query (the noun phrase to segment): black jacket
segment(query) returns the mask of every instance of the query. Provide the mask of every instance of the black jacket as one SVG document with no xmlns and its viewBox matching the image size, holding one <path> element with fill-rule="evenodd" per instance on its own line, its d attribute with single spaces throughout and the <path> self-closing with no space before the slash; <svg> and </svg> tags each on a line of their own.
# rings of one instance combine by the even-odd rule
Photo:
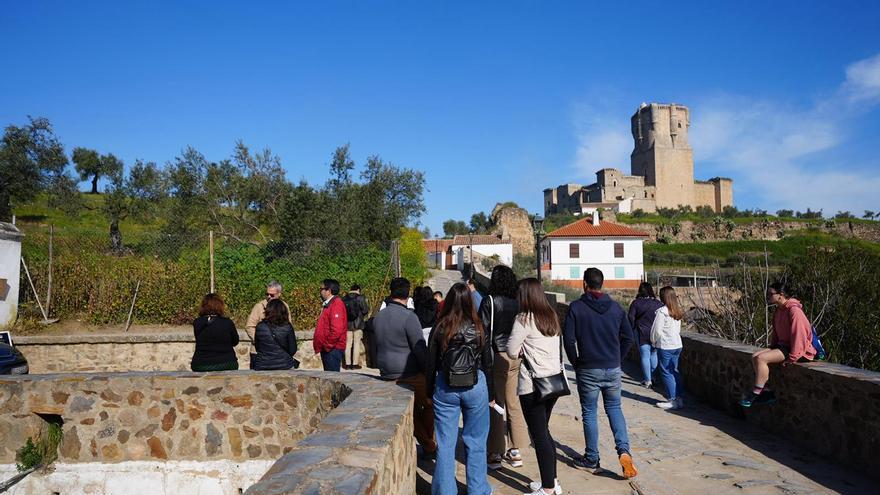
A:
<svg viewBox="0 0 880 495">
<path fill-rule="evenodd" d="M 415 304 L 415 313 L 418 318 L 422 328 L 432 328 L 436 323 L 439 303 L 436 300 L 432 299 L 425 302 L 420 302 Z"/>
<path fill-rule="evenodd" d="M 366 298 L 363 294 L 349 293 L 343 298 L 343 302 L 346 303 L 346 308 L 353 303 L 355 310 L 356 319 L 348 321 L 348 330 L 363 330 L 365 326 L 365 319 L 369 312 L 369 306 Z"/>
<path fill-rule="evenodd" d="M 297 350 L 297 344 L 295 334 L 290 324 L 278 325 L 271 324 L 264 320 L 259 323 L 255 329 L 254 346 L 257 353 L 251 356 L 251 370 L 285 370 L 293 368 L 294 362 L 292 356 Z"/>
<path fill-rule="evenodd" d="M 479 316 L 482 322 L 483 326 L 491 336 L 492 346 L 496 352 L 503 353 L 507 352 L 507 343 L 516 317 L 519 311 L 518 302 L 516 299 L 503 296 L 488 296 L 483 298 L 479 310 Z M 492 315 L 491 313 L 494 302 L 494 325 L 491 324 Z"/>
<path fill-rule="evenodd" d="M 214 315 L 198 317 L 193 323 L 195 342 L 195 349 L 191 364 L 193 366 L 220 364 L 238 360 L 234 348 L 239 342 L 239 336 L 234 323 L 228 318 Z"/>
<path fill-rule="evenodd" d="M 495 394 L 493 382 L 493 351 L 486 338 L 479 339 L 474 323 L 469 323 L 459 329 L 449 346 L 467 345 L 471 347 L 479 358 L 477 362 L 478 368 L 484 372 L 490 402 L 495 400 Z M 428 360 L 426 374 L 428 396 L 433 394 L 437 373 L 442 371 L 442 344 L 444 332 L 442 328 L 434 326 L 430 334 L 428 348 Z"/>
</svg>

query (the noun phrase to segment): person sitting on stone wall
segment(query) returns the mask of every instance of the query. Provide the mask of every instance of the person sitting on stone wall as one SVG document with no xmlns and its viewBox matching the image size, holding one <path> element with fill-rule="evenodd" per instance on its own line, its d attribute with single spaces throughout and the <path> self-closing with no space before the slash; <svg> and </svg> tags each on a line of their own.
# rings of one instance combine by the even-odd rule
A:
<svg viewBox="0 0 880 495">
<path fill-rule="evenodd" d="M 392 380 L 401 386 L 414 391 L 414 407 L 413 411 L 414 435 L 423 449 L 423 458 L 431 459 L 436 456 L 437 446 L 434 435 L 434 414 L 426 383 L 427 347 L 418 316 L 406 307 L 406 302 L 409 296 L 410 282 L 405 278 L 393 278 L 390 283 L 391 301 L 373 319 L 373 336 L 375 340 L 376 364 L 383 380 Z"/>
<path fill-rule="evenodd" d="M 194 320 L 193 325 L 195 341 L 195 349 L 191 364 L 191 370 L 200 372 L 211 371 L 236 370 L 239 368 L 236 354 L 234 348 L 239 342 L 239 336 L 233 321 L 225 316 L 225 307 L 223 299 L 218 294 L 210 293 L 203 297 L 199 311 L 199 317 Z"/>
<path fill-rule="evenodd" d="M 772 323 L 773 330 L 770 347 L 753 353 L 752 362 L 755 375 L 754 387 L 744 395 L 740 403 L 743 407 L 749 407 L 753 404 L 767 404 L 775 402 L 775 395 L 766 385 L 769 378 L 769 364 L 780 363 L 784 366 L 794 363 L 812 361 L 817 354 L 812 344 L 812 327 L 802 308 L 801 302 L 793 296 L 793 291 L 789 285 L 776 281 L 767 288 L 767 302 L 776 306 Z"/>
<path fill-rule="evenodd" d="M 251 370 L 287 370 L 298 367 L 298 362 L 292 357 L 297 351 L 297 343 L 294 330 L 289 320 L 288 310 L 283 301 L 273 298 L 265 307 L 265 317 L 256 327 L 254 338 L 254 346 L 256 353 L 251 355 Z"/>
</svg>

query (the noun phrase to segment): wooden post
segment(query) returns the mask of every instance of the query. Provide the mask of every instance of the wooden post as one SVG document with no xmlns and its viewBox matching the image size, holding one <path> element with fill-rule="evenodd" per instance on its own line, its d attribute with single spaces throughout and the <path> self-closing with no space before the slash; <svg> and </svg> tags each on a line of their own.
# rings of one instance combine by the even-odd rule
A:
<svg viewBox="0 0 880 495">
<path fill-rule="evenodd" d="M 23 257 L 21 257 L 21 262 L 25 270 L 26 275 L 35 297 L 44 319 L 44 322 L 48 320 L 47 315 L 40 301 L 39 296 L 36 290 L 29 272 L 29 270 Z"/>
<path fill-rule="evenodd" d="M 212 229 L 209 233 L 209 241 L 210 263 L 210 292 L 213 293 L 215 292 L 215 284 L 214 261 L 214 239 L 213 232 Z"/>
<path fill-rule="evenodd" d="M 127 319 L 125 330 L 126 333 L 131 325 L 131 321 L 135 305 L 139 290 L 140 281 L 138 280 L 129 313 Z"/>
<path fill-rule="evenodd" d="M 48 282 L 46 300 L 46 313 L 47 317 L 51 310 L 52 283 L 53 273 L 53 248 L 54 226 L 50 225 L 49 229 L 48 266 Z"/>
</svg>

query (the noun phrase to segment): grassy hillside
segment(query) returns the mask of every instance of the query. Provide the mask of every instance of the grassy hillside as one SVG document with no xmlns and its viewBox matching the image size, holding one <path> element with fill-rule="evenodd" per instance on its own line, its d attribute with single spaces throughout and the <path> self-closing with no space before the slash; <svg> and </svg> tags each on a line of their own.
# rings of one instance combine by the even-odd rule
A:
<svg viewBox="0 0 880 495">
<path fill-rule="evenodd" d="M 724 241 L 699 243 L 665 244 L 654 243 L 645 245 L 645 257 L 648 265 L 693 265 L 738 262 L 742 256 L 763 259 L 765 248 L 769 254 L 770 263 L 776 265 L 783 264 L 798 256 L 807 254 L 810 248 L 823 247 L 832 249 L 841 246 L 861 247 L 880 256 L 880 244 L 854 239 L 845 238 L 821 232 L 801 231 L 777 241 L 751 240 Z"/>
</svg>

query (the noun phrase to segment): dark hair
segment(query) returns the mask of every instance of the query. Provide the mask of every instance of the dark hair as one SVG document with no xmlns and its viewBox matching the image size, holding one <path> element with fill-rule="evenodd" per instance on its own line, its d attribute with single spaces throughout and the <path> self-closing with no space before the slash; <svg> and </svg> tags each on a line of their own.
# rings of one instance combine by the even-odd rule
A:
<svg viewBox="0 0 880 495">
<path fill-rule="evenodd" d="M 411 285 L 409 280 L 403 277 L 392 278 L 389 285 L 390 291 L 390 296 L 394 299 L 406 299 L 409 297 Z"/>
<path fill-rule="evenodd" d="M 285 304 L 280 299 L 273 299 L 268 302 L 264 312 L 264 321 L 276 325 L 281 325 L 289 323 L 289 313 Z"/>
<path fill-rule="evenodd" d="M 359 291 L 361 288 L 359 284 L 352 284 L 350 288 L 350 291 Z"/>
<path fill-rule="evenodd" d="M 519 314 L 522 323 L 525 323 L 525 318 L 531 315 L 538 330 L 545 336 L 555 336 L 560 334 L 560 328 L 558 318 L 554 309 L 550 304 L 544 292 L 541 284 L 537 278 L 531 277 L 520 280 L 518 294 Z"/>
<path fill-rule="evenodd" d="M 780 281 L 775 282 L 770 284 L 768 288 L 773 290 L 787 299 L 793 297 L 794 293 L 792 287 L 788 284 L 784 282 Z"/>
<path fill-rule="evenodd" d="M 418 305 L 432 302 L 436 302 L 433 296 L 434 294 L 430 286 L 423 286 L 415 289 L 413 293 L 414 305 L 418 307 Z"/>
<path fill-rule="evenodd" d="M 517 298 L 517 279 L 515 274 L 511 268 L 505 265 L 496 265 L 492 270 L 488 294 L 495 296 L 503 296 L 513 298 Z"/>
<path fill-rule="evenodd" d="M 334 279 L 324 279 L 322 282 L 323 287 L 329 290 L 332 295 L 338 295 L 340 291 L 340 285 L 338 281 Z"/>
<path fill-rule="evenodd" d="M 472 296 L 468 288 L 460 282 L 453 285 L 448 292 L 443 304 L 443 310 L 438 320 L 437 325 L 442 333 L 435 337 L 440 339 L 441 346 L 444 351 L 463 325 L 469 322 L 474 324 L 480 345 L 483 346 L 484 336 L 483 327 L 475 309 Z"/>
<path fill-rule="evenodd" d="M 477 286 L 474 278 L 469 278 L 467 281 L 467 285 Z"/>
<path fill-rule="evenodd" d="M 220 316 L 225 316 L 225 306 L 224 301 L 217 293 L 209 293 L 204 296 L 201 303 L 198 314 L 201 316 L 215 315 Z"/>
<path fill-rule="evenodd" d="M 674 288 L 670 286 L 664 286 L 660 291 L 660 301 L 666 306 L 671 317 L 677 320 L 682 320 L 684 313 L 680 305 Z"/>
<path fill-rule="evenodd" d="M 639 298 L 656 298 L 655 293 L 652 285 L 648 282 L 642 282 L 639 286 L 637 296 Z"/>
<path fill-rule="evenodd" d="M 440 291 L 434 291 L 433 294 L 435 297 L 439 295 L 442 299 L 443 296 L 443 293 Z"/>
<path fill-rule="evenodd" d="M 589 289 L 596 290 L 601 289 L 603 285 L 604 279 L 604 275 L 600 269 L 593 267 L 589 267 L 585 272 L 583 277 L 586 284 Z"/>
</svg>

